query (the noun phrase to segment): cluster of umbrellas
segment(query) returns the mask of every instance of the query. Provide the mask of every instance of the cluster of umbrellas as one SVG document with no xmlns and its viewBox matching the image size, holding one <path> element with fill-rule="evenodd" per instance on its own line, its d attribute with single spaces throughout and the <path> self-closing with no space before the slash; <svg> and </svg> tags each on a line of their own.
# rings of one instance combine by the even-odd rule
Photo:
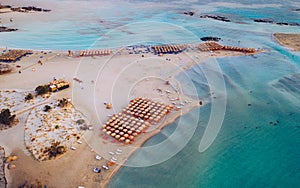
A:
<svg viewBox="0 0 300 188">
<path fill-rule="evenodd" d="M 105 55 L 109 55 L 113 52 L 111 50 L 107 49 L 103 50 L 83 50 L 79 52 L 79 55 L 82 56 L 98 56 Z"/>
<path fill-rule="evenodd" d="M 116 114 L 111 117 L 102 127 L 103 132 L 113 137 L 117 140 L 126 144 L 130 144 L 134 142 L 134 138 L 138 135 L 146 130 L 150 125 L 150 123 L 157 123 L 174 108 L 172 105 L 166 105 L 162 103 L 156 101 L 152 101 L 151 99 L 140 97 L 130 101 L 130 104 L 125 108 L 124 108 L 122 113 Z"/>
<path fill-rule="evenodd" d="M 140 118 L 151 123 L 155 122 L 156 123 L 160 122 L 161 119 L 170 112 L 173 107 L 172 105 L 166 105 L 160 102 L 154 101 L 150 99 L 146 98 L 140 98 L 139 96 L 139 98 L 132 100 L 128 106 L 124 109 L 123 108 L 123 113 L 125 113 L 133 116 L 137 118 Z"/>
<path fill-rule="evenodd" d="M 30 50 L 9 50 L 9 51 L 1 55 L 0 58 L 1 61 L 15 61 L 23 56 L 28 54 L 33 52 Z"/>
<path fill-rule="evenodd" d="M 182 51 L 188 46 L 186 45 L 164 45 L 160 46 L 153 46 L 154 52 L 157 53 L 177 53 Z"/>
<path fill-rule="evenodd" d="M 134 139 L 138 134 L 142 133 L 145 129 L 149 127 L 149 122 L 148 122 L 123 113 L 118 113 L 120 114 L 116 114 L 107 121 L 102 127 L 104 132 L 109 135 L 121 142 L 123 142 L 126 144 L 133 143 Z"/>
<path fill-rule="evenodd" d="M 232 46 L 224 46 L 223 49 L 224 50 L 238 51 L 248 53 L 255 53 L 256 51 L 256 49 L 252 48 L 244 48 Z"/>
<path fill-rule="evenodd" d="M 212 42 L 214 41 L 211 42 L 207 42 L 199 44 L 198 48 L 202 51 L 210 51 L 223 50 L 238 51 L 246 53 L 252 53 L 256 52 L 256 49 L 254 48 L 244 48 L 233 46 L 224 46 L 216 42 Z"/>
<path fill-rule="evenodd" d="M 198 49 L 199 47 L 200 51 L 212 51 L 219 50 L 223 49 L 223 46 L 216 42 L 210 41 L 212 42 L 207 42 L 199 44 Z"/>
</svg>

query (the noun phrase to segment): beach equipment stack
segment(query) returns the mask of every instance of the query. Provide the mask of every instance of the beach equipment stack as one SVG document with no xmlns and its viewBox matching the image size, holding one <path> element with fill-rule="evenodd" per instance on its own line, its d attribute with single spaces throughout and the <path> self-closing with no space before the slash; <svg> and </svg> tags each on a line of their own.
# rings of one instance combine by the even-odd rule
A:
<svg viewBox="0 0 300 188">
<path fill-rule="evenodd" d="M 130 144 L 134 142 L 135 137 L 147 130 L 151 124 L 155 124 L 161 121 L 162 118 L 166 115 L 173 109 L 173 105 L 166 105 L 162 103 L 155 101 L 150 100 L 152 99 L 143 98 L 139 97 L 131 101 L 129 105 L 125 108 L 124 108 L 122 112 L 118 114 L 114 114 L 102 127 L 102 131 L 108 135 L 114 138 L 121 143 Z"/>
<path fill-rule="evenodd" d="M 10 50 L 5 53 L 1 55 L 0 56 L 0 61 L 9 62 L 16 61 L 22 57 L 28 54 L 32 54 L 32 51 L 30 50 Z"/>
</svg>

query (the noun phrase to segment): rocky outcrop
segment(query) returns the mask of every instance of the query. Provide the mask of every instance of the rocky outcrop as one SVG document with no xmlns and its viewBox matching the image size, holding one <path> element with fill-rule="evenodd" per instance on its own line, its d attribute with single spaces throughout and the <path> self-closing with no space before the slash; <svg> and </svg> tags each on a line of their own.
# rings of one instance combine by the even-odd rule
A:
<svg viewBox="0 0 300 188">
<path fill-rule="evenodd" d="M 184 14 L 186 15 L 193 16 L 195 13 L 192 11 L 185 11 Z"/>
<path fill-rule="evenodd" d="M 9 5 L 0 5 L 0 9 L 10 9 L 11 11 L 18 12 L 48 12 L 52 10 L 47 9 L 43 9 L 38 7 L 32 6 L 17 7 L 13 7 Z"/>
<path fill-rule="evenodd" d="M 16 31 L 19 29 L 4 27 L 6 26 L 0 26 L 0 32 L 11 32 Z"/>
<path fill-rule="evenodd" d="M 200 18 L 208 18 L 220 21 L 227 22 L 231 22 L 231 21 L 228 17 L 216 15 L 211 15 L 207 14 L 205 15 L 201 15 Z"/>
<path fill-rule="evenodd" d="M 252 21 L 256 22 L 263 23 L 274 23 L 274 20 L 270 19 L 255 19 Z"/>
<path fill-rule="evenodd" d="M 222 39 L 218 37 L 214 37 L 210 36 L 208 37 L 204 37 L 200 38 L 200 40 L 205 41 L 215 41 L 217 42 Z"/>
<path fill-rule="evenodd" d="M 5 188 L 7 184 L 7 181 L 5 177 L 4 165 L 5 157 L 5 152 L 4 148 L 0 146 L 0 186 L 1 188 Z"/>
<path fill-rule="evenodd" d="M 295 22 L 275 22 L 275 21 L 271 19 L 267 19 L 263 18 L 264 19 L 253 19 L 254 22 L 263 23 L 275 24 L 283 26 L 300 26 L 300 24 Z"/>
</svg>

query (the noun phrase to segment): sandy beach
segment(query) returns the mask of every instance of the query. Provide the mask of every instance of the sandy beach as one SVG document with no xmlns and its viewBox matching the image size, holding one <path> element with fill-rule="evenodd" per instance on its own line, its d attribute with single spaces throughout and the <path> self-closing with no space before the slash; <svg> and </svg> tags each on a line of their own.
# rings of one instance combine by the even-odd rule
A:
<svg viewBox="0 0 300 188">
<path fill-rule="evenodd" d="M 275 33 L 274 35 L 275 39 L 278 43 L 291 49 L 295 51 L 300 51 L 300 34 L 296 34 L 280 33 Z"/>
<path fill-rule="evenodd" d="M 15 67 L 13 72 L 1 76 L 1 90 L 14 89 L 29 91 L 33 91 L 36 86 L 47 83 L 54 78 L 62 78 L 71 82 L 71 87 L 65 90 L 51 94 L 51 100 L 41 101 L 43 105 L 62 98 L 70 98 L 76 109 L 86 116 L 90 123 L 92 130 L 83 131 L 83 138 L 80 143 L 73 144 L 76 150 L 68 149 L 66 153 L 54 160 L 40 162 L 32 157 L 26 146 L 30 140 L 24 141 L 29 131 L 24 131 L 29 113 L 35 113 L 43 107 L 38 103 L 30 107 L 22 105 L 23 101 L 22 95 L 18 97 L 18 101 L 14 104 L 17 111 L 21 111 L 17 116 L 19 120 L 18 125 L 0 132 L 0 145 L 6 149 L 7 155 L 18 155 L 18 160 L 13 162 L 17 168 L 6 170 L 6 176 L 8 180 L 8 187 L 17 187 L 27 182 L 38 180 L 50 187 L 75 187 L 80 185 L 87 187 L 104 187 L 128 159 L 130 155 L 143 145 L 149 138 L 158 133 L 161 129 L 192 109 L 200 106 L 198 100 L 187 96 L 182 92 L 180 84 L 175 77 L 181 72 L 211 57 L 224 56 L 245 55 L 245 53 L 230 51 L 202 52 L 195 50 L 188 53 L 168 54 L 159 56 L 152 53 L 138 54 L 129 54 L 126 49 L 117 49 L 111 56 L 75 57 L 68 57 L 67 52 L 57 51 L 34 51 L 33 55 L 28 55 L 15 63 L 10 64 Z M 173 110 L 163 121 L 138 137 L 132 145 L 114 142 L 112 138 L 105 138 L 101 128 L 110 115 L 118 113 L 127 106 L 130 100 L 140 96 L 149 98 L 178 106 L 178 111 Z M 102 170 L 101 174 L 93 173 L 93 167 L 100 167 L 110 161 L 112 157 L 108 152 L 115 152 L 122 149 L 122 153 L 113 155 L 119 161 L 113 166 L 109 166 L 110 170 Z M 113 109 L 106 109 L 103 100 L 112 103 Z M 94 159 L 96 155 L 102 156 L 101 160 Z M 38 120 L 31 119 L 31 124 Z M 166 85 L 167 80 L 171 85 Z M 43 64 L 38 63 L 39 59 Z M 27 108 L 23 112 L 22 108 Z"/>
</svg>

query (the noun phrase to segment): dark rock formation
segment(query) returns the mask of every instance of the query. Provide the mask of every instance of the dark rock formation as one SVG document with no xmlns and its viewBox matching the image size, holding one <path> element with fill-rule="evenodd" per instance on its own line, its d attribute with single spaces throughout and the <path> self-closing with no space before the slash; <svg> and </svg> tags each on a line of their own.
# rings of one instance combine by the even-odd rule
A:
<svg viewBox="0 0 300 188">
<path fill-rule="evenodd" d="M 0 32 L 9 32 L 16 31 L 19 29 L 10 28 L 2 26 L 0 26 Z"/>
<path fill-rule="evenodd" d="M 32 6 L 17 7 L 13 7 L 9 5 L 0 5 L 0 9 L 6 8 L 10 8 L 11 11 L 18 12 L 27 12 L 31 11 L 38 12 L 48 12 L 52 10 L 47 9 L 43 9 L 38 7 Z"/>
<path fill-rule="evenodd" d="M 255 19 L 252 21 L 260 23 L 266 23 L 275 24 L 283 26 L 300 26 L 300 24 L 295 22 L 275 22 L 274 20 L 270 19 Z"/>
<path fill-rule="evenodd" d="M 255 19 L 252 21 L 256 22 L 263 23 L 273 23 L 275 22 L 271 19 Z"/>
<path fill-rule="evenodd" d="M 205 14 L 207 15 L 201 15 L 200 18 L 209 18 L 214 19 L 220 21 L 227 22 L 231 22 L 231 21 L 228 17 L 215 15 L 211 15 Z"/>
<path fill-rule="evenodd" d="M 210 36 L 209 37 L 205 37 L 199 38 L 203 41 L 215 41 L 217 42 L 222 39 L 218 37 L 214 37 Z"/>
<path fill-rule="evenodd" d="M 190 11 L 185 11 L 184 14 L 186 15 L 193 16 L 194 14 L 194 12 Z"/>
</svg>

